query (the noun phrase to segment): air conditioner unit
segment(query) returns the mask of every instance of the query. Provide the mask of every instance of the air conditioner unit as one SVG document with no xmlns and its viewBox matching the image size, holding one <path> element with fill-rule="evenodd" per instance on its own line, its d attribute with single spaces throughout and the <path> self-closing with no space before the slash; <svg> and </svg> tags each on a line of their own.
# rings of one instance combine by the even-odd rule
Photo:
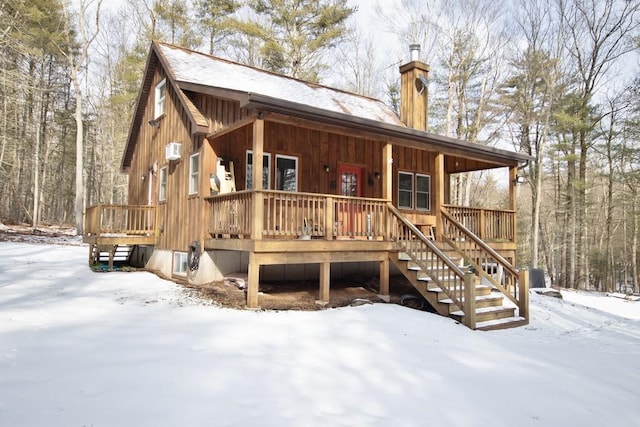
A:
<svg viewBox="0 0 640 427">
<path fill-rule="evenodd" d="M 165 150 L 165 159 L 171 161 L 180 159 L 181 155 L 181 144 L 177 142 L 171 142 L 166 145 Z"/>
</svg>

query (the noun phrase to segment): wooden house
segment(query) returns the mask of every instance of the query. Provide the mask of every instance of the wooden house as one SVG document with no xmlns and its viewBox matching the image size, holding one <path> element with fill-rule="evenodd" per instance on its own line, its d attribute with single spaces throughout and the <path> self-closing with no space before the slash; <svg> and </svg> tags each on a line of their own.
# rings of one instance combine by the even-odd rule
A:
<svg viewBox="0 0 640 427">
<path fill-rule="evenodd" d="M 90 244 L 90 262 L 96 262 L 102 252 L 109 253 L 110 262 L 123 244 L 134 249 L 132 255 L 148 268 L 196 284 L 220 280 L 228 273 L 240 271 L 248 273 L 247 308 L 260 307 L 258 284 L 261 278 L 279 279 L 318 278 L 320 303 L 330 299 L 330 278 L 352 271 L 374 271 L 380 278 L 380 296 L 389 296 L 389 271 L 401 272 L 439 313 L 459 319 L 471 328 L 487 329 L 525 324 L 528 318 L 527 275 L 516 269 L 516 217 L 515 188 L 518 166 L 530 158 L 521 154 L 441 136 L 427 132 L 428 66 L 414 57 L 401 67 L 401 113 L 399 117 L 381 101 L 260 70 L 165 43 L 152 43 L 122 162 L 122 171 L 129 174 L 128 206 L 99 205 L 86 209 L 84 240 Z M 450 176 L 455 173 L 507 167 L 510 202 L 506 211 L 449 205 Z"/>
</svg>

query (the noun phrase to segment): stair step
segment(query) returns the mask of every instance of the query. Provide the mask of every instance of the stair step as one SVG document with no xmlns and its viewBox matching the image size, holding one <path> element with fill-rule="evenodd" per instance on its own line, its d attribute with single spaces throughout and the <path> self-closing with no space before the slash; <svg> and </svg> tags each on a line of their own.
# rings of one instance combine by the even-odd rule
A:
<svg viewBox="0 0 640 427">
<path fill-rule="evenodd" d="M 510 317 L 480 322 L 476 322 L 476 329 L 478 330 L 487 331 L 504 329 L 522 326 L 526 326 L 529 322 L 524 317 L 514 316 Z"/>
<path fill-rule="evenodd" d="M 476 318 L 476 323 L 506 318 L 510 317 L 514 317 L 515 308 L 505 307 L 487 307 L 483 308 L 477 308 L 475 316 Z M 464 314 L 461 310 L 451 313 L 451 316 L 462 322 Z"/>
<path fill-rule="evenodd" d="M 498 307 L 502 305 L 504 298 L 500 296 L 487 295 L 485 296 L 480 296 L 476 298 L 475 304 L 477 308 Z M 446 294 L 442 293 L 445 298 L 438 300 L 441 302 L 447 304 L 453 304 L 453 300 L 446 296 Z M 464 301 L 464 298 L 461 300 Z"/>
</svg>

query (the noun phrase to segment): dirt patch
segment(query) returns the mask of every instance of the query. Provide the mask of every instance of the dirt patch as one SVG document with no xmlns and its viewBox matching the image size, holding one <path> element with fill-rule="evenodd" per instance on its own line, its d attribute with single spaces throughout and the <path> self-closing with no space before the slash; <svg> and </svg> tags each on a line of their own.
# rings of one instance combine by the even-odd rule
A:
<svg viewBox="0 0 640 427">
<path fill-rule="evenodd" d="M 370 282 L 370 278 L 363 278 L 363 280 L 354 280 L 354 278 L 346 278 L 332 281 L 330 288 L 330 300 L 328 304 L 318 304 L 319 283 L 315 281 L 301 281 L 267 282 L 261 283 L 259 289 L 259 307 L 264 310 L 302 310 L 309 311 L 371 303 L 380 303 L 385 301 L 379 297 L 379 292 L 377 286 L 365 283 Z M 191 289 L 201 297 L 210 299 L 222 306 L 233 308 L 245 308 L 246 296 L 246 291 L 235 286 L 222 282 L 214 282 L 197 286 L 184 283 L 182 284 Z M 402 296 L 408 293 L 418 294 L 407 281 L 400 277 L 394 277 L 391 282 L 390 289 L 390 302 L 400 304 Z"/>
</svg>

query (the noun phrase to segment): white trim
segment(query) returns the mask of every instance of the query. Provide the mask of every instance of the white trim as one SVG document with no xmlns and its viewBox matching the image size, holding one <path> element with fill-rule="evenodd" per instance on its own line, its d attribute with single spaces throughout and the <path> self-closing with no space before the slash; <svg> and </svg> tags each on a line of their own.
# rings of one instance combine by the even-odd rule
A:
<svg viewBox="0 0 640 427">
<path fill-rule="evenodd" d="M 408 209 L 413 210 L 415 205 L 414 200 L 414 194 L 415 184 L 414 173 L 408 172 L 398 171 L 397 194 L 397 198 L 398 208 L 403 209 Z M 406 175 L 411 177 L 411 189 L 400 189 L 400 175 Z M 411 205 L 409 206 L 405 205 L 401 205 L 401 196 L 400 198 L 401 191 L 405 193 L 409 192 L 411 197 L 410 196 L 410 201 Z"/>
<path fill-rule="evenodd" d="M 160 167 L 159 174 L 159 184 L 158 201 L 166 201 L 167 197 L 167 190 L 168 172 L 168 168 L 165 164 L 165 166 Z"/>
<path fill-rule="evenodd" d="M 174 251 L 172 259 L 172 275 L 187 277 L 187 270 L 188 256 L 187 252 L 178 251 Z"/>
<path fill-rule="evenodd" d="M 293 156 L 281 155 L 277 154 L 275 157 L 276 177 L 275 190 L 291 191 L 296 192 L 298 191 L 299 169 L 299 162 L 298 157 Z M 293 160 L 295 163 L 295 181 L 294 188 L 287 189 L 281 188 L 278 165 L 278 159 Z"/>
<path fill-rule="evenodd" d="M 266 170 L 263 165 L 263 176 L 265 170 L 266 172 L 266 182 L 263 181 L 263 189 L 271 189 L 271 174 L 270 170 L 271 166 L 271 154 L 267 152 L 263 152 L 263 163 L 265 157 L 267 160 L 267 165 Z M 249 181 L 249 156 L 251 154 L 252 158 L 251 166 L 253 166 L 253 150 L 246 150 L 245 163 L 247 165 L 246 169 L 245 178 L 245 189 L 248 190 L 252 189 L 252 182 Z M 253 170 L 253 168 L 250 169 Z"/>
<path fill-rule="evenodd" d="M 166 78 L 161 81 L 155 86 L 154 107 L 154 119 L 158 118 L 164 114 L 166 109 Z"/>
<path fill-rule="evenodd" d="M 415 173 L 415 202 L 416 210 L 421 211 L 431 211 L 431 176 L 427 174 L 423 174 Z M 428 189 L 426 192 L 422 191 L 418 191 L 418 178 L 428 178 Z M 422 208 L 418 206 L 418 194 L 427 194 L 427 208 Z"/>
<path fill-rule="evenodd" d="M 198 194 L 199 190 L 200 168 L 200 163 L 199 159 L 200 153 L 198 152 L 191 155 L 189 159 L 189 166 L 188 189 L 188 194 L 191 195 Z M 193 168 L 195 163 L 197 170 L 194 174 Z M 194 158 L 197 158 L 195 162 L 194 164 Z"/>
</svg>

